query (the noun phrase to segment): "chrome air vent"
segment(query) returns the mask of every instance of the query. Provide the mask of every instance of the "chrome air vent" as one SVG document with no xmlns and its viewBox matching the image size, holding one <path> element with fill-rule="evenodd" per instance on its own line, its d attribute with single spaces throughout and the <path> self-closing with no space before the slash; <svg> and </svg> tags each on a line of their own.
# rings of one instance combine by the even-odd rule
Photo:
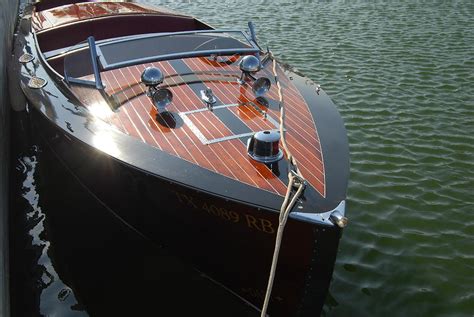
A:
<svg viewBox="0 0 474 317">
<path fill-rule="evenodd" d="M 156 91 L 158 86 L 163 82 L 164 78 L 163 73 L 158 68 L 154 67 L 147 67 L 143 72 L 141 76 L 141 80 L 144 85 L 149 89 L 147 94 L 150 98 Z"/>
</svg>

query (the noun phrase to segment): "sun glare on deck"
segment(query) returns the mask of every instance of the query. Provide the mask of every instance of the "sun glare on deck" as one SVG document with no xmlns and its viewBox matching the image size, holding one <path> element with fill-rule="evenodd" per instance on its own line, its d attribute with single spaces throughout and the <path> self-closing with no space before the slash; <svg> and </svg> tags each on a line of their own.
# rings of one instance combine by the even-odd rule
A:
<svg viewBox="0 0 474 317">
<path fill-rule="evenodd" d="M 109 106 L 102 104 L 93 104 L 89 106 L 88 109 L 93 116 L 103 120 L 107 120 L 113 113 Z"/>
<path fill-rule="evenodd" d="M 121 153 L 116 144 L 114 139 L 111 134 L 107 131 L 102 131 L 100 132 L 94 136 L 92 141 L 94 146 L 100 150 L 111 155 L 115 156 L 120 154 Z"/>
</svg>

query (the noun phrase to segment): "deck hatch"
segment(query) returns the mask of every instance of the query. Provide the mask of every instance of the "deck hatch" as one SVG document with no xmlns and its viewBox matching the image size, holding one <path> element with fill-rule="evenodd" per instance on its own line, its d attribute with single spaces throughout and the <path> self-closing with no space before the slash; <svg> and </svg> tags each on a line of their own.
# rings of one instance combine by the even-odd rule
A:
<svg viewBox="0 0 474 317">
<path fill-rule="evenodd" d="M 249 107 L 254 107 L 250 104 L 225 104 L 227 105 L 214 106 L 212 112 L 207 108 L 201 108 L 184 112 L 177 113 L 186 125 L 187 125 L 197 138 L 205 145 L 207 145 L 230 140 L 237 139 L 245 137 L 249 137 L 260 131 L 253 131 L 242 133 L 227 135 L 222 137 L 210 138 L 206 137 L 202 131 L 199 128 L 193 121 L 193 114 L 201 113 L 206 112 L 211 112 L 213 116 L 215 112 L 224 109 L 240 106 Z M 279 131 L 279 123 L 274 119 L 268 115 L 264 119 L 262 116 L 262 120 L 266 120 L 270 122 L 275 128 L 275 129 L 271 131 Z"/>
</svg>

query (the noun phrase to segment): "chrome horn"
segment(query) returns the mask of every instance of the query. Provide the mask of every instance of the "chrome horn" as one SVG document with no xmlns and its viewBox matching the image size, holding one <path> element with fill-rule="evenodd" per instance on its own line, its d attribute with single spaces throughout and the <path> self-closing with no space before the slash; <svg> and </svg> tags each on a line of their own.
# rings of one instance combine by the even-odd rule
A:
<svg viewBox="0 0 474 317">
<path fill-rule="evenodd" d="M 141 76 L 141 81 L 148 89 L 147 96 L 151 98 L 155 106 L 159 112 L 164 111 L 167 106 L 172 102 L 173 96 L 172 92 L 166 88 L 159 88 L 158 86 L 164 82 L 164 76 L 160 69 L 153 67 L 147 67 L 143 72 Z"/>
<path fill-rule="evenodd" d="M 259 77 L 252 85 L 252 89 L 256 97 L 261 97 L 266 94 L 269 90 L 271 86 L 271 83 L 269 79 L 265 77 Z"/>
<path fill-rule="evenodd" d="M 258 57 L 251 55 L 243 57 L 239 65 L 242 72 L 240 79 L 238 81 L 241 86 L 248 82 L 253 81 L 252 89 L 256 97 L 260 97 L 266 94 L 269 90 L 271 86 L 271 82 L 267 77 L 255 78 L 253 75 L 259 71 L 262 67 L 261 61 Z"/>
<path fill-rule="evenodd" d="M 161 88 L 163 89 L 159 89 L 153 94 L 152 99 L 154 104 L 160 113 L 162 111 L 172 102 L 173 96 L 170 90 L 165 88 Z"/>
</svg>

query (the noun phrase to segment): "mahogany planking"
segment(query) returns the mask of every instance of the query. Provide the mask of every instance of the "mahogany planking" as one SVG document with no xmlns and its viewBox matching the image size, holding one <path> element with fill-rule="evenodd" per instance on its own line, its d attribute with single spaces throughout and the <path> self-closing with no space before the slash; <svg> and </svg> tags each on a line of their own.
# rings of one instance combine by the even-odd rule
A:
<svg viewBox="0 0 474 317">
<path fill-rule="evenodd" d="M 181 78 L 170 62 L 157 62 L 102 72 L 102 78 L 109 101 L 117 105 L 113 111 L 103 97 L 92 89 L 74 85 L 72 89 L 80 101 L 96 115 L 115 128 L 161 150 L 209 170 L 258 188 L 280 195 L 285 195 L 286 186 L 266 165 L 253 160 L 246 154 L 246 144 L 238 138 L 231 139 L 204 145 L 188 125 L 181 119 L 183 113 L 206 107 L 198 94 L 190 85 L 181 83 L 187 78 Z M 287 145 L 298 163 L 303 175 L 316 191 L 325 197 L 325 183 L 324 166 L 318 134 L 308 106 L 298 91 L 282 71 L 278 68 L 278 76 L 283 88 Z M 233 58 L 233 63 L 211 63 L 203 58 L 190 58 L 183 61 L 207 87 L 211 88 L 216 97 L 224 104 L 245 104 L 226 108 L 236 117 L 232 120 L 239 120 L 252 132 L 277 128 L 259 111 L 267 111 L 267 115 L 279 122 L 279 111 L 264 107 L 256 103 L 260 110 L 247 103 L 255 100 L 250 87 L 238 85 L 236 81 L 240 74 L 238 67 L 238 58 Z M 169 113 L 159 114 L 146 93 L 145 88 L 140 82 L 141 71 L 150 66 L 160 67 L 165 76 L 165 84 L 173 92 L 173 102 L 168 106 Z M 185 114 L 207 140 L 230 137 L 236 134 L 212 111 L 205 111 Z M 278 101 L 278 90 L 274 83 L 266 97 Z M 218 74 L 225 70 L 228 81 L 218 80 L 210 80 L 214 74 Z M 261 71 L 271 73 L 271 62 Z"/>
</svg>

